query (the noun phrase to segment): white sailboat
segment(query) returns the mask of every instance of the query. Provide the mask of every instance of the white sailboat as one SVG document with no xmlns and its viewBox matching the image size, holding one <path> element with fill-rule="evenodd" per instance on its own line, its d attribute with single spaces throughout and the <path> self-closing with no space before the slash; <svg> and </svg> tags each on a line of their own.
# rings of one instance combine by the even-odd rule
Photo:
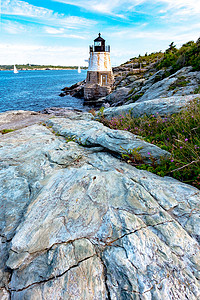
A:
<svg viewBox="0 0 200 300">
<path fill-rule="evenodd" d="M 15 74 L 19 72 L 18 71 L 15 65 L 14 66 L 14 72 Z"/>
<path fill-rule="evenodd" d="M 79 65 L 78 68 L 78 73 L 81 73 L 81 69 Z"/>
</svg>

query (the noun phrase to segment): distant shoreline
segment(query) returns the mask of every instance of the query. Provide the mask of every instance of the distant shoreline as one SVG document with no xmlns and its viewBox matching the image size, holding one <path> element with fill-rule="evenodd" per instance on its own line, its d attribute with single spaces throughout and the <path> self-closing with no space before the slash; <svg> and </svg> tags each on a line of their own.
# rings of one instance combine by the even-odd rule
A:
<svg viewBox="0 0 200 300">
<path fill-rule="evenodd" d="M 44 71 L 55 70 L 76 70 L 79 68 L 29 68 L 31 69 L 27 68 L 26 69 L 24 68 L 18 68 L 18 71 L 31 71 L 38 70 L 36 71 L 40 70 Z M 0 68 L 0 71 L 13 71 L 13 69 L 6 69 Z M 83 67 L 85 68 L 81 68 L 81 70 L 87 70 L 87 68 Z"/>
<path fill-rule="evenodd" d="M 31 65 L 27 64 L 23 65 L 24 64 L 20 65 L 16 64 L 16 68 L 20 71 L 27 70 L 77 70 L 78 68 L 78 66 L 61 66 L 43 65 Z M 0 71 L 13 71 L 14 67 L 14 65 L 0 65 Z M 86 70 L 88 68 L 84 66 L 80 66 L 80 67 L 82 70 Z"/>
</svg>

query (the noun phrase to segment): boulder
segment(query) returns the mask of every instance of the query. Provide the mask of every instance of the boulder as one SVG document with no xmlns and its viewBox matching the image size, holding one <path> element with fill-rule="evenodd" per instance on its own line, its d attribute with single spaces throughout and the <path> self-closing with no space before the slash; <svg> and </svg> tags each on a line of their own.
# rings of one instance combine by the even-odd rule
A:
<svg viewBox="0 0 200 300">
<path fill-rule="evenodd" d="M 111 131 L 106 131 L 99 122 L 91 121 L 62 118 L 49 119 L 54 129 L 63 134 L 67 132 L 73 134 L 76 127 L 82 139 L 91 136 L 89 147 L 84 147 L 74 142 L 69 142 L 50 128 L 37 124 L 0 136 L 0 196 L 2 200 L 0 215 L 0 295 L 1 299 L 26 300 L 47 300 L 70 299 L 84 300 L 103 299 L 162 299 L 169 300 L 173 298 L 194 300 L 200 298 L 199 269 L 200 254 L 199 241 L 200 229 L 199 206 L 200 191 L 195 188 L 168 177 L 162 178 L 146 171 L 139 170 L 119 159 L 107 151 L 108 139 L 112 139 L 116 145 L 117 138 L 122 138 L 123 131 L 113 136 Z M 85 125 L 85 135 L 82 131 Z"/>
<path fill-rule="evenodd" d="M 98 99 L 98 102 L 101 102 L 101 105 L 103 102 L 118 105 L 122 104 L 125 98 L 127 98 L 132 88 L 132 86 L 128 86 L 126 87 L 121 87 L 117 88 L 114 92 L 105 97 Z"/>
<path fill-rule="evenodd" d="M 129 114 L 134 117 L 139 117 L 145 115 L 149 115 L 147 116 L 159 114 L 160 116 L 169 115 L 179 112 L 182 109 L 194 99 L 198 99 L 200 98 L 200 94 L 194 94 L 196 95 L 180 96 L 175 96 L 164 98 L 159 98 L 151 100 L 133 103 L 131 104 L 124 105 L 117 107 L 112 107 L 104 109 L 104 116 L 108 119 L 110 119 L 114 117 L 124 116 L 127 114 Z"/>
<path fill-rule="evenodd" d="M 152 144 L 148 143 L 144 141 L 138 136 L 126 131 L 120 130 L 114 130 L 104 126 L 103 124 L 96 121 L 90 120 L 71 120 L 63 118 L 53 118 L 48 121 L 47 124 L 49 126 L 58 134 L 67 138 L 73 138 L 79 143 L 86 146 L 92 147 L 96 146 L 100 146 L 104 148 L 108 151 L 112 151 L 121 155 L 122 153 L 126 154 L 128 150 L 134 149 L 138 149 L 138 151 L 147 162 L 151 162 L 149 161 L 150 155 L 156 159 L 159 163 L 160 157 L 168 157 L 171 155 L 169 153 Z"/>
</svg>

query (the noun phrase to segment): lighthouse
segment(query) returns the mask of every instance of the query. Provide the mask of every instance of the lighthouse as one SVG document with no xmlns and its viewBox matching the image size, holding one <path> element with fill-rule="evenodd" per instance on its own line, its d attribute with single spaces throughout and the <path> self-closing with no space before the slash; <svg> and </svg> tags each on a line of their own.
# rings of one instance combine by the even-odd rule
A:
<svg viewBox="0 0 200 300">
<path fill-rule="evenodd" d="M 94 41 L 94 45 L 89 47 L 90 51 L 89 64 L 87 73 L 86 84 L 84 88 L 84 99 L 86 104 L 92 103 L 94 104 L 97 99 L 104 96 L 108 95 L 111 91 L 113 83 L 113 79 L 114 79 L 111 65 L 110 56 L 110 46 L 106 46 L 105 40 L 102 38 L 100 32 L 99 35 Z"/>
</svg>

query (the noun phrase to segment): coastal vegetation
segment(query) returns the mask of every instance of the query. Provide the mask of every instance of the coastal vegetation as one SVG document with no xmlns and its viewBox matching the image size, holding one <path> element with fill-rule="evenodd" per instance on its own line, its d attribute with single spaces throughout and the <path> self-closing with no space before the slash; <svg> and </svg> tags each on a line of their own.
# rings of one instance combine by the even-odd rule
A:
<svg viewBox="0 0 200 300">
<path fill-rule="evenodd" d="M 159 70 L 165 68 L 169 68 L 168 73 L 166 73 L 166 77 L 174 73 L 180 69 L 187 66 L 192 66 L 194 71 L 200 71 L 200 37 L 196 42 L 190 41 L 184 44 L 178 49 L 173 41 L 165 52 L 160 51 L 149 54 L 146 53 L 145 55 L 132 58 L 127 62 L 122 65 L 131 64 L 136 67 L 140 66 L 145 67 L 150 65 L 155 64 L 156 69 Z"/>
<path fill-rule="evenodd" d="M 168 49 L 165 52 L 162 60 L 158 63 L 157 68 L 158 69 L 160 69 L 170 67 L 171 69 L 171 73 L 173 73 L 177 71 L 183 67 L 190 66 L 192 66 L 194 71 L 200 71 L 200 40 L 199 40 L 195 43 L 194 41 L 190 41 L 185 44 L 183 44 L 181 48 L 177 49 L 173 42 L 170 44 Z"/>
<path fill-rule="evenodd" d="M 199 98 L 193 101 L 178 113 L 171 116 L 162 117 L 157 114 L 149 116 L 145 115 L 145 116 L 135 118 L 131 116 L 131 113 L 112 118 L 111 120 L 106 119 L 103 114 L 103 110 L 101 110 L 100 121 L 105 125 L 113 129 L 125 130 L 139 136 L 147 142 L 151 143 L 171 153 L 171 157 L 167 160 L 165 159 L 161 159 L 161 163 L 157 165 L 150 152 L 149 155 L 150 164 L 145 163 L 145 161 L 138 152 L 138 149 L 129 149 L 126 154 L 123 154 L 123 158 L 129 163 L 140 169 L 146 170 L 161 176 L 170 176 L 181 181 L 192 185 L 200 189 L 200 106 Z"/>
</svg>

